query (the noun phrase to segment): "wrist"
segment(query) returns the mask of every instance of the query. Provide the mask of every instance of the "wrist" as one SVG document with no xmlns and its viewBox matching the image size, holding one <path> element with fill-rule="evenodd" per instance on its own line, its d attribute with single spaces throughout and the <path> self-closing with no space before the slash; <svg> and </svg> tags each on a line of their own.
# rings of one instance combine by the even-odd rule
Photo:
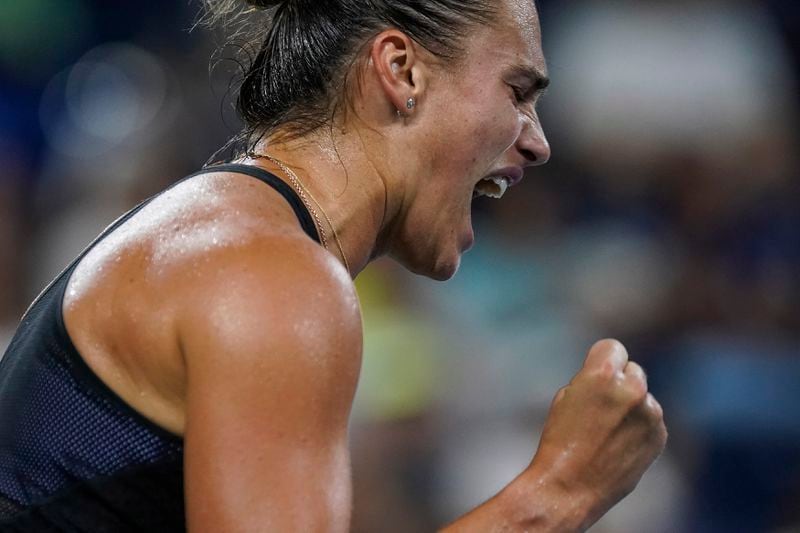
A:
<svg viewBox="0 0 800 533">
<path fill-rule="evenodd" d="M 510 520 L 515 530 L 526 531 L 581 532 L 586 530 L 593 521 L 594 497 L 587 491 L 568 486 L 549 472 L 536 465 L 532 465 L 513 481 L 498 495 L 505 514 Z"/>
</svg>

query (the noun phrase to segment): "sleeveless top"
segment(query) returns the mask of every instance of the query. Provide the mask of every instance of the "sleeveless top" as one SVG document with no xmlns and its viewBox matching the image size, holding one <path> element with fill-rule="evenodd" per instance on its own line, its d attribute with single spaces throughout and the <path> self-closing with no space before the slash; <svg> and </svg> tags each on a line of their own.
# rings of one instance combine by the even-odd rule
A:
<svg viewBox="0 0 800 533">
<path fill-rule="evenodd" d="M 185 531 L 183 487 L 183 439 L 154 424 L 128 405 L 96 376 L 74 347 L 65 329 L 62 313 L 62 301 L 69 278 L 78 263 L 97 243 L 124 223 L 156 196 L 128 211 L 99 235 L 43 292 L 24 316 L 0 364 L 0 532 L 58 532 L 81 533 L 172 532 Z M 206 168 L 179 181 L 209 172 L 231 172 L 249 175 L 270 185 L 290 203 L 305 233 L 319 243 L 317 231 L 309 212 L 291 188 L 277 177 L 257 167 L 234 164 L 223 164 Z"/>
</svg>

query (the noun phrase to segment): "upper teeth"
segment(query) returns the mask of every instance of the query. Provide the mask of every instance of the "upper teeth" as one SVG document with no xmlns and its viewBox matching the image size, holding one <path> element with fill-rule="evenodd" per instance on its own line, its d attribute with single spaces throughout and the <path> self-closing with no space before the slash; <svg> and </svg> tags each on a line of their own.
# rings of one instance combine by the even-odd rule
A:
<svg viewBox="0 0 800 533">
<path fill-rule="evenodd" d="M 483 195 L 498 199 L 502 197 L 507 189 L 509 184 L 509 178 L 506 176 L 493 176 L 482 180 L 476 185 L 475 192 L 475 197 Z M 492 187 L 489 183 L 493 183 L 497 187 Z"/>
</svg>

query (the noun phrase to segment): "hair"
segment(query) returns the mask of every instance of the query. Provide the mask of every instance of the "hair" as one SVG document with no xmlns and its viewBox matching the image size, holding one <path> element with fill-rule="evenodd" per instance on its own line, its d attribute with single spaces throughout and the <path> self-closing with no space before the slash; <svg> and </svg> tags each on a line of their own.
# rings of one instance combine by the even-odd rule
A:
<svg viewBox="0 0 800 533">
<path fill-rule="evenodd" d="M 455 61 L 463 51 L 465 37 L 471 25 L 493 23 L 497 14 L 496 0 L 287 0 L 280 2 L 265 0 L 202 0 L 205 7 L 203 21 L 209 25 L 220 24 L 227 29 L 234 26 L 239 37 L 245 36 L 245 45 L 241 47 L 248 57 L 241 61 L 242 75 L 235 107 L 245 127 L 231 142 L 245 153 L 252 154 L 257 143 L 266 136 L 278 133 L 285 138 L 298 137 L 312 132 L 331 122 L 346 100 L 348 92 L 348 76 L 370 38 L 389 28 L 399 29 L 437 57 Z"/>
</svg>

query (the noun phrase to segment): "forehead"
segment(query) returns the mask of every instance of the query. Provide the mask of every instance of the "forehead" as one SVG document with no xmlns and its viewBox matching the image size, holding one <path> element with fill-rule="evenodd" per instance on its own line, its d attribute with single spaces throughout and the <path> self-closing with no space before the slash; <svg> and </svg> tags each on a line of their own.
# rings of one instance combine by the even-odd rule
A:
<svg viewBox="0 0 800 533">
<path fill-rule="evenodd" d="M 537 10 L 533 0 L 499 0 L 500 8 L 496 22 L 480 31 L 474 41 L 473 51 L 486 60 L 500 67 L 524 67 L 533 68 L 545 75 L 546 66 L 541 44 L 541 33 Z"/>
<path fill-rule="evenodd" d="M 501 0 L 500 5 L 502 6 L 499 21 L 500 25 L 506 25 L 509 30 L 518 30 L 520 39 L 530 46 L 535 47 L 541 47 L 541 42 L 540 37 L 541 33 L 537 11 L 533 0 Z"/>
</svg>

